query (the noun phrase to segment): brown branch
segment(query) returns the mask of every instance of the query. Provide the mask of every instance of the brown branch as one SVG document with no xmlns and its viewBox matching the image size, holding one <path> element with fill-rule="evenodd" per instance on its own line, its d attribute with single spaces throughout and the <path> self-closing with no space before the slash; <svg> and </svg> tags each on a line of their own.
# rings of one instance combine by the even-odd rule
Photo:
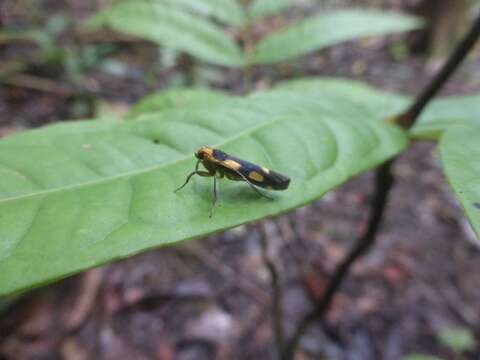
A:
<svg viewBox="0 0 480 360">
<path fill-rule="evenodd" d="M 0 77 L 0 82 L 7 85 L 26 88 L 44 92 L 52 93 L 64 97 L 68 97 L 73 95 L 73 90 L 69 87 L 60 83 L 50 79 L 33 76 L 25 74 L 20 74 L 10 77 Z"/>
<path fill-rule="evenodd" d="M 393 186 L 394 180 L 391 169 L 395 159 L 389 161 L 377 169 L 375 180 L 375 191 L 369 223 L 367 230 L 360 238 L 344 260 L 337 268 L 331 280 L 323 298 L 316 306 L 313 311 L 306 315 L 300 322 L 294 333 L 285 346 L 281 354 L 282 360 L 288 360 L 292 359 L 301 337 L 307 330 L 312 323 L 318 320 L 322 320 L 334 297 L 355 261 L 374 245 L 376 237 L 386 206 L 390 190 Z M 429 103 L 455 71 L 472 48 L 480 36 L 480 14 L 469 31 L 461 41 L 442 68 L 407 111 L 399 115 L 394 119 L 396 123 L 406 129 L 410 128 L 415 122 L 425 107 Z"/>
<path fill-rule="evenodd" d="M 300 322 L 295 332 L 283 350 L 281 358 L 284 360 L 288 360 L 292 359 L 296 348 L 301 337 L 314 321 L 321 319 L 331 304 L 332 300 L 354 262 L 370 248 L 374 244 L 387 202 L 389 192 L 394 182 L 394 178 L 391 172 L 391 167 L 393 159 L 383 165 L 377 170 L 375 180 L 375 187 L 376 191 L 372 200 L 372 208 L 368 228 L 364 235 L 360 238 L 344 260 L 337 268 L 322 299 L 316 306 L 313 311 L 306 315 Z"/>
<path fill-rule="evenodd" d="M 284 326 L 283 322 L 284 318 L 284 314 L 282 304 L 282 300 L 283 296 L 280 281 L 279 273 L 275 264 L 268 254 L 268 244 L 269 236 L 265 227 L 266 223 L 260 223 L 258 227 L 260 234 L 260 241 L 262 252 L 262 258 L 266 267 L 269 272 L 272 289 L 272 301 L 271 312 L 276 345 L 276 347 L 280 353 L 284 346 Z"/>
<path fill-rule="evenodd" d="M 71 308 L 68 308 L 62 316 L 62 321 L 66 331 L 71 334 L 79 330 L 86 321 L 95 307 L 95 302 L 101 287 L 103 276 L 103 272 L 101 268 L 96 268 L 82 274 L 80 278 L 78 279 L 80 283 L 77 290 L 77 295 L 74 303 Z"/>
<path fill-rule="evenodd" d="M 208 252 L 203 246 L 192 243 L 187 247 L 180 247 L 175 250 L 180 254 L 184 254 L 195 257 L 204 264 L 217 273 L 226 279 L 231 283 L 235 283 L 236 286 L 250 296 L 262 306 L 267 306 L 269 303 L 269 298 L 268 293 L 255 282 L 246 275 L 235 270 L 231 267 L 227 265 L 210 252 Z"/>
<path fill-rule="evenodd" d="M 468 33 L 465 36 L 460 42 L 452 54 L 438 73 L 434 78 L 427 86 L 408 110 L 397 116 L 394 121 L 399 125 L 408 130 L 414 123 L 422 111 L 434 96 L 435 97 L 443 86 L 462 62 L 473 47 L 480 36 L 480 13 Z"/>
</svg>

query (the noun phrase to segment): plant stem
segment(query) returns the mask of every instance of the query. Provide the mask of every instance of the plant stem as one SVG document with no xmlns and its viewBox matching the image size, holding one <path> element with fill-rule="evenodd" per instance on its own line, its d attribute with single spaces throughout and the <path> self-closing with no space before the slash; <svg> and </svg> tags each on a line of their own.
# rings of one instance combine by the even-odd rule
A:
<svg viewBox="0 0 480 360">
<path fill-rule="evenodd" d="M 283 322 L 284 316 L 282 304 L 282 300 L 283 296 L 280 281 L 279 273 L 275 264 L 268 254 L 268 243 L 269 237 L 265 223 L 259 223 L 260 237 L 260 242 L 262 250 L 262 258 L 265 265 L 269 272 L 272 289 L 272 301 L 271 312 L 273 325 L 273 329 L 276 343 L 276 347 L 280 352 L 284 345 L 284 326 Z"/>
<path fill-rule="evenodd" d="M 373 198 L 371 214 L 366 232 L 360 238 L 344 260 L 337 268 L 322 299 L 316 306 L 313 311 L 307 314 L 300 322 L 292 336 L 285 345 L 281 353 L 281 360 L 292 360 L 301 337 L 315 320 L 321 320 L 328 309 L 334 297 L 355 261 L 374 245 L 388 199 L 389 193 L 394 183 L 394 178 L 391 171 L 395 158 L 377 168 L 375 179 L 375 193 Z M 452 75 L 480 37 L 480 14 L 468 32 L 438 73 L 417 98 L 410 108 L 405 112 L 395 117 L 395 122 L 405 129 L 409 129 L 415 122 L 425 107 L 433 98 Z"/>
<path fill-rule="evenodd" d="M 182 71 L 185 75 L 185 85 L 188 86 L 193 86 L 195 82 L 195 61 L 192 56 L 189 55 L 185 53 L 181 53 L 178 59 L 177 67 L 178 67 L 181 73 Z"/>
<path fill-rule="evenodd" d="M 316 320 L 322 318 L 330 306 L 334 296 L 345 278 L 354 262 L 370 248 L 374 244 L 387 202 L 389 192 L 392 187 L 394 182 L 394 178 L 391 172 L 391 166 L 394 160 L 391 160 L 379 167 L 375 176 L 375 193 L 372 202 L 372 209 L 367 230 L 364 235 L 360 238 L 344 260 L 337 268 L 321 301 L 316 305 L 315 309 L 304 317 L 300 322 L 289 342 L 286 345 L 282 354 L 282 360 L 292 359 L 296 348 L 301 337 L 311 324 Z"/>
<path fill-rule="evenodd" d="M 424 108 L 439 91 L 451 76 L 473 47 L 480 36 L 480 13 L 469 31 L 460 42 L 452 54 L 438 73 L 422 92 L 409 109 L 396 117 L 396 123 L 406 129 L 409 129 L 414 123 Z"/>
</svg>

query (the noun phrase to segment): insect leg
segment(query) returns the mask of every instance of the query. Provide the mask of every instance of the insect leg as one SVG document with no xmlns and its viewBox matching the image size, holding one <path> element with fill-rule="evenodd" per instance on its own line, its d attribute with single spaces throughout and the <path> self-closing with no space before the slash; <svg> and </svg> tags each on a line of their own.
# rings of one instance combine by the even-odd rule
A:
<svg viewBox="0 0 480 360">
<path fill-rule="evenodd" d="M 180 190 L 187 185 L 187 184 L 193 175 L 198 175 L 204 177 L 208 177 L 213 176 L 213 175 L 206 171 L 203 171 L 195 170 L 188 175 L 184 184 L 178 188 L 173 191 L 176 192 Z"/>
<path fill-rule="evenodd" d="M 211 218 L 213 215 L 213 211 L 215 207 L 217 200 L 217 180 L 216 176 L 213 176 L 213 203 L 211 208 L 209 217 Z"/>
<path fill-rule="evenodd" d="M 273 198 L 264 194 L 259 190 L 255 187 L 255 185 L 250 182 L 243 174 L 238 171 L 234 169 L 230 169 L 232 170 L 240 176 L 255 192 L 261 196 L 268 199 L 273 200 Z"/>
</svg>

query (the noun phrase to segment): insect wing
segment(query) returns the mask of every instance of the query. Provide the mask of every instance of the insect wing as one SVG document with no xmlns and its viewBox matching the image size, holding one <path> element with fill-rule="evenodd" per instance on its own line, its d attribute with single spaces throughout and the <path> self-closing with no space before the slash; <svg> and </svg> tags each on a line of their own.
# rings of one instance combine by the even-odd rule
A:
<svg viewBox="0 0 480 360">
<path fill-rule="evenodd" d="M 238 177 L 238 172 L 253 184 L 260 187 L 275 190 L 284 190 L 289 186 L 290 179 L 287 177 L 274 171 L 258 165 L 229 155 L 226 159 L 221 162 L 223 168 L 226 173 Z"/>
</svg>

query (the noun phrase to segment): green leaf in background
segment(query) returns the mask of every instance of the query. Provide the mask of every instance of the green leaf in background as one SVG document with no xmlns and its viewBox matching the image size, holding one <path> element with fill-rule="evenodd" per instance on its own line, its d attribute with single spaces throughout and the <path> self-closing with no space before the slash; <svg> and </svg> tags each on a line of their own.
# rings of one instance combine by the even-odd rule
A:
<svg viewBox="0 0 480 360">
<path fill-rule="evenodd" d="M 166 110 L 141 116 L 137 121 L 118 122 L 105 120 L 57 126 L 6 138 L 0 141 L 0 294 L 5 295 L 50 282 L 89 268 L 152 248 L 173 244 L 268 216 L 281 213 L 310 202 L 353 176 L 378 165 L 403 150 L 408 141 L 404 133 L 394 126 L 370 120 L 360 113 L 352 117 L 325 111 L 321 112 L 275 116 L 261 109 L 278 105 L 263 98 L 261 106 L 252 100 L 230 100 L 221 105 Z M 274 193 L 275 201 L 260 198 L 243 183 L 221 181 L 219 191 L 219 204 L 212 219 L 208 217 L 212 199 L 212 179 L 196 178 L 180 193 L 173 193 L 194 166 L 193 150 L 206 143 L 241 157 L 267 166 L 291 177 L 291 186 L 287 191 Z M 76 130 L 67 130 L 69 125 Z"/>
<path fill-rule="evenodd" d="M 438 139 L 443 132 L 447 129 L 458 125 L 475 126 L 480 126 L 480 93 L 473 95 L 451 96 L 440 98 L 432 102 L 426 109 L 419 119 L 419 121 L 411 128 L 411 133 L 414 138 Z"/>
<path fill-rule="evenodd" d="M 413 99 L 405 95 L 390 92 L 373 87 L 361 82 L 346 79 L 325 77 L 313 79 L 298 79 L 281 82 L 276 88 L 302 92 L 307 96 L 321 97 L 328 93 L 348 100 L 368 109 L 376 119 L 388 118 L 399 113 L 407 108 Z M 424 111 L 410 132 L 411 137 L 417 139 L 424 139 L 437 140 L 443 132 L 456 125 L 480 126 L 480 94 L 443 97 L 431 102 Z"/>
<path fill-rule="evenodd" d="M 438 337 L 441 342 L 446 346 L 458 353 L 466 351 L 471 350 L 475 347 L 475 340 L 474 336 L 468 328 L 462 327 L 456 328 L 450 328 L 444 329 L 438 333 Z"/>
<path fill-rule="evenodd" d="M 183 51 L 202 60 L 215 64 L 233 67 L 242 67 L 244 63 L 243 55 L 236 43 L 225 34 L 223 30 L 207 20 L 194 16 L 189 13 L 158 2 L 145 2 L 127 1 L 118 3 L 89 19 L 85 25 L 89 28 L 94 28 L 101 25 L 109 27 L 117 31 L 141 37 L 167 47 Z"/>
<path fill-rule="evenodd" d="M 213 105 L 223 102 L 229 97 L 226 93 L 205 88 L 186 88 L 182 89 L 165 90 L 155 93 L 145 97 L 134 106 L 128 114 L 128 118 L 133 118 L 145 113 L 159 111 L 171 108 L 193 106 L 191 105 L 200 104 L 204 105 L 208 104 Z"/>
<path fill-rule="evenodd" d="M 480 239 L 480 138 L 480 127 L 457 126 L 452 128 L 445 132 L 440 141 L 440 153 L 444 172 L 456 196 L 459 200 L 478 238 Z"/>
<path fill-rule="evenodd" d="M 245 15 L 243 10 L 235 0 L 160 0 L 160 1 L 176 7 L 186 9 L 200 15 L 212 17 L 227 24 L 239 26 L 243 26 L 245 22 Z"/>
<path fill-rule="evenodd" d="M 342 10 L 323 14 L 301 21 L 264 38 L 257 44 L 255 53 L 252 62 L 259 64 L 270 64 L 293 59 L 311 52 L 342 42 L 368 36 L 389 34 L 413 30 L 421 27 L 422 23 L 416 18 L 404 15 L 363 10 Z"/>
<path fill-rule="evenodd" d="M 2 29 L 0 32 L 0 43 L 17 42 L 21 43 L 22 42 L 27 42 L 27 43 L 31 42 L 41 44 L 45 42 L 48 35 L 43 29 L 18 29 L 14 30 Z"/>
<path fill-rule="evenodd" d="M 275 15 L 286 9 L 290 7 L 294 4 L 294 0 L 254 0 L 249 7 L 248 12 L 248 16 L 250 21 L 256 21 L 261 19 L 265 17 Z"/>
</svg>

